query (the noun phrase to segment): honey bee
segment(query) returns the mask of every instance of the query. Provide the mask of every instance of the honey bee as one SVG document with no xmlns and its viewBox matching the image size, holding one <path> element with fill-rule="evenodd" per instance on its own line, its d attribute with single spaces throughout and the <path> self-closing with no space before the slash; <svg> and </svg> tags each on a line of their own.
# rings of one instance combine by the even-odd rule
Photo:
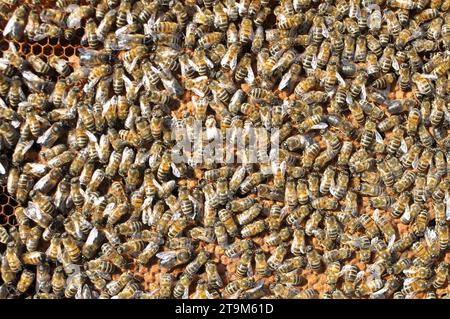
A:
<svg viewBox="0 0 450 319">
<path fill-rule="evenodd" d="M 19 42 L 22 38 L 26 24 L 26 18 L 28 13 L 25 5 L 19 5 L 14 11 L 8 21 L 3 31 L 3 36 L 9 36 Z"/>
<path fill-rule="evenodd" d="M 241 230 L 241 236 L 244 238 L 254 236 L 262 232 L 266 229 L 266 224 L 264 220 L 259 220 L 252 223 L 245 225 Z"/>
<path fill-rule="evenodd" d="M 189 287 L 193 279 L 191 275 L 187 274 L 182 274 L 180 278 L 176 284 L 175 285 L 173 291 L 173 296 L 174 298 L 178 298 L 183 297 L 181 298 L 186 299 L 188 297 Z"/>
<path fill-rule="evenodd" d="M 321 270 L 322 266 L 322 262 L 321 257 L 318 253 L 313 247 L 309 245 L 305 248 L 306 250 L 306 256 L 308 263 L 308 267 L 315 272 L 319 272 Z"/>
<path fill-rule="evenodd" d="M 232 281 L 227 285 L 225 286 L 224 291 L 224 295 L 231 296 L 233 296 L 240 293 L 240 291 L 244 291 L 252 288 L 255 286 L 255 282 L 253 278 L 251 277 L 249 278 L 244 278 Z"/>
<path fill-rule="evenodd" d="M 15 273 L 19 272 L 22 268 L 22 263 L 19 257 L 18 250 L 17 252 L 18 247 L 17 246 L 14 242 L 10 241 L 6 246 L 6 250 L 4 256 L 5 256 L 5 260 L 2 260 L 2 269 L 4 266 L 5 268 L 4 263 L 6 261 L 9 266 L 10 271 L 14 273 Z"/>
<path fill-rule="evenodd" d="M 45 62 L 39 56 L 31 55 L 27 57 L 27 60 L 35 71 L 38 73 L 44 74 L 48 74 L 50 71 L 50 66 Z"/>
</svg>

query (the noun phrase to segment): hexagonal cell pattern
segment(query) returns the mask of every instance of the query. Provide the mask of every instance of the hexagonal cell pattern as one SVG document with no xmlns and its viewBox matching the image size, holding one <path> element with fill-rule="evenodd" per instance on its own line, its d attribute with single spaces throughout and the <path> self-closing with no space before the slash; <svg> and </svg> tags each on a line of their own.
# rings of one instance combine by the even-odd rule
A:
<svg viewBox="0 0 450 319">
<path fill-rule="evenodd" d="M 16 224 L 16 220 L 14 215 L 14 211 L 18 204 L 14 198 L 8 194 L 6 190 L 6 186 L 2 185 L 4 186 L 0 186 L 0 224 L 3 225 L 11 225 L 11 226 Z"/>
</svg>

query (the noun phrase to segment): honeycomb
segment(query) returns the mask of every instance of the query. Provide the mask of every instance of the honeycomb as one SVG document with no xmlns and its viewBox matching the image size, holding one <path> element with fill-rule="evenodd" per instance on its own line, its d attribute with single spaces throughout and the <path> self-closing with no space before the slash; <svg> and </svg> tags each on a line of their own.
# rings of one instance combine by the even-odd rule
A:
<svg viewBox="0 0 450 319">
<path fill-rule="evenodd" d="M 14 198 L 8 194 L 6 189 L 6 185 L 2 185 L 1 187 L 0 185 L 0 224 L 4 226 L 8 225 L 11 226 L 15 226 L 16 224 L 15 216 L 14 215 L 14 211 L 18 204 Z"/>
</svg>

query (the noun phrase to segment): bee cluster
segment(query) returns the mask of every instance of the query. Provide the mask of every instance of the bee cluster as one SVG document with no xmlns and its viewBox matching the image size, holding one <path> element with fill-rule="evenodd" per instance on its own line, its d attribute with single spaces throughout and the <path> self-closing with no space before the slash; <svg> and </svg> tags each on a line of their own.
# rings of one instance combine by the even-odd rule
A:
<svg viewBox="0 0 450 319">
<path fill-rule="evenodd" d="M 0 70 L 0 172 L 11 200 L 0 194 L 5 222 L 0 228 L 0 297 L 5 298 L 373 298 L 448 298 L 448 257 L 450 206 L 449 179 L 450 0 L 240 0 L 74 0 L 40 1 L 0 0 L 1 51 Z M 207 156 L 201 161 L 173 162 L 172 150 L 182 137 L 174 133 L 178 127 L 184 130 L 188 139 L 209 142 L 231 130 L 231 141 L 247 143 L 254 128 L 262 128 L 281 143 L 277 153 L 269 143 L 258 144 L 255 163 L 240 153 L 241 163 L 225 164 Z M 159 271 L 145 283 L 141 273 L 155 266 Z M 197 137 L 192 126 L 198 120 L 205 126 Z"/>
</svg>

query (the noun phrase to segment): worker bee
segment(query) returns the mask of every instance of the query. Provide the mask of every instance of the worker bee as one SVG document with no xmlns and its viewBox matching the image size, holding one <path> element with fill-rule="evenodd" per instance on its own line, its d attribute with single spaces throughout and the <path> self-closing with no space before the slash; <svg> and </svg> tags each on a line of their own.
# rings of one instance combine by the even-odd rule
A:
<svg viewBox="0 0 450 319">
<path fill-rule="evenodd" d="M 25 5 L 19 5 L 14 11 L 8 21 L 3 31 L 3 36 L 10 36 L 17 41 L 19 41 L 22 39 L 24 31 L 26 25 L 27 9 Z"/>
</svg>

